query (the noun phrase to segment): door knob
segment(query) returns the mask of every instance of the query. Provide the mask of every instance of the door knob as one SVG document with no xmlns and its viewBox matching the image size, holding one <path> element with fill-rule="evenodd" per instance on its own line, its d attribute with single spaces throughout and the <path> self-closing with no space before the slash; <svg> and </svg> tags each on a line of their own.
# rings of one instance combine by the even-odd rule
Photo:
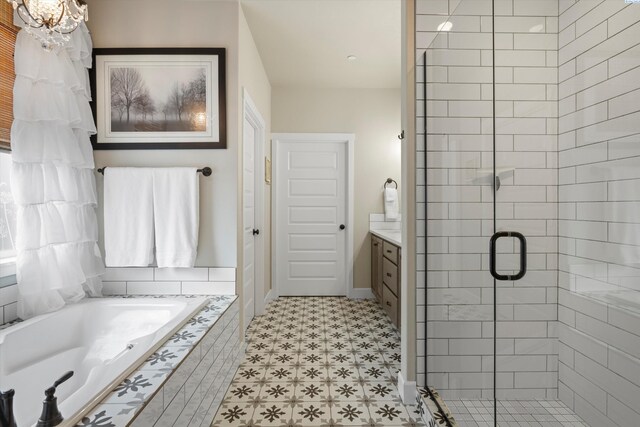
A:
<svg viewBox="0 0 640 427">
<path fill-rule="evenodd" d="M 256 236 L 254 235 L 259 235 L 260 231 L 259 229 L 253 229 L 252 232 L 253 235 Z"/>
<path fill-rule="evenodd" d="M 347 227 L 343 224 L 342 224 L 339 226 L 340 230 L 343 230 Z"/>
</svg>

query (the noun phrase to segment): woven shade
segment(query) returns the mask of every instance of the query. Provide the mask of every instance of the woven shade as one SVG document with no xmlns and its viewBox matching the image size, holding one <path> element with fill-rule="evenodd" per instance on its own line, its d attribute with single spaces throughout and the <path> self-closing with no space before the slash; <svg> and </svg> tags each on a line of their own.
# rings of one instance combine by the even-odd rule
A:
<svg viewBox="0 0 640 427">
<path fill-rule="evenodd" d="M 9 3 L 2 1 L 0 4 L 0 148 L 10 148 L 10 131 L 13 118 L 13 88 L 15 76 L 14 71 L 14 50 L 18 28 L 13 25 L 13 10 Z"/>
</svg>

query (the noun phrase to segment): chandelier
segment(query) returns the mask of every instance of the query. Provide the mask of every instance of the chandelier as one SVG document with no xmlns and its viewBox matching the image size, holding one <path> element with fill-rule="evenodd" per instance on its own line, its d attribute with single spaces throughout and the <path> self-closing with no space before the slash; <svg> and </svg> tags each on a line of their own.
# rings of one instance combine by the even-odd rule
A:
<svg viewBox="0 0 640 427">
<path fill-rule="evenodd" d="M 25 24 L 25 30 L 41 41 L 44 47 L 50 49 L 56 46 L 61 46 L 70 40 L 70 33 L 74 31 L 82 21 L 88 20 L 88 8 L 85 0 L 7 0 Z"/>
</svg>

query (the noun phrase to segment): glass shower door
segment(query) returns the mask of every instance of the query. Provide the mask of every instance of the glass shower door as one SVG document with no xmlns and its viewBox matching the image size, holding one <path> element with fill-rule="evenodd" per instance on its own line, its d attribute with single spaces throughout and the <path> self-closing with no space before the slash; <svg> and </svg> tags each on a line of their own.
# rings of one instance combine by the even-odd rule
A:
<svg viewBox="0 0 640 427">
<path fill-rule="evenodd" d="M 494 148 L 493 133 L 492 0 L 463 0 L 459 2 L 425 2 L 425 9 L 430 15 L 419 16 L 417 26 L 432 29 L 417 36 L 428 39 L 426 54 L 426 199 L 427 247 L 426 251 L 427 315 L 426 383 L 438 390 L 458 420 L 462 420 L 471 413 L 480 414 L 488 420 L 493 416 L 494 376 L 494 281 L 489 270 L 489 239 L 493 235 L 496 212 L 502 219 L 505 214 L 502 206 L 496 211 L 493 201 L 493 162 Z M 505 242 L 499 240 L 497 250 L 503 253 L 508 251 Z M 435 8 L 437 3 L 444 7 Z"/>
<path fill-rule="evenodd" d="M 495 280 L 495 338 L 496 410 L 498 422 L 512 422 L 525 415 L 532 421 L 544 412 L 541 401 L 557 399 L 558 378 L 557 307 L 557 217 L 558 49 L 558 1 L 518 0 L 518 2 L 494 2 L 493 32 L 495 44 L 492 54 L 495 62 L 493 87 L 495 115 L 492 126 L 494 135 L 493 172 L 495 179 L 492 195 L 496 212 L 494 242 L 497 238 L 498 253 L 488 259 Z"/>
</svg>

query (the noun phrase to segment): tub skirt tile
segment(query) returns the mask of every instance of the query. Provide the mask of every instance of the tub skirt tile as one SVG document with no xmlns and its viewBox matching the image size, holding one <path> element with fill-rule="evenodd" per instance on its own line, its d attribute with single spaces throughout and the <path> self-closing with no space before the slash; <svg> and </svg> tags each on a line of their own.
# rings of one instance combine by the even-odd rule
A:
<svg viewBox="0 0 640 427">
<path fill-rule="evenodd" d="M 154 425 L 158 420 L 162 414 L 164 410 L 163 393 L 161 389 L 144 408 L 142 411 L 134 420 L 130 425 L 132 427 L 150 427 Z"/>
</svg>

